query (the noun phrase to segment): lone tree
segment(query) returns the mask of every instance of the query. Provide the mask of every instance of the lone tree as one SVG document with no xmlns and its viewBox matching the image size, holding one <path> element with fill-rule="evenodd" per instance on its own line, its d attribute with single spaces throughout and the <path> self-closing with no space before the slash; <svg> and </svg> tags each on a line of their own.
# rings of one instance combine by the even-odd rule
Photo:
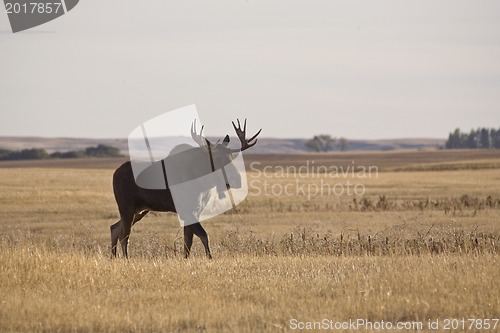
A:
<svg viewBox="0 0 500 333">
<path fill-rule="evenodd" d="M 314 151 L 319 152 L 326 152 L 331 151 L 334 149 L 335 139 L 333 138 L 329 135 L 325 134 L 320 134 L 322 135 L 317 135 L 315 136 L 311 139 L 306 142 L 306 147 Z"/>
</svg>

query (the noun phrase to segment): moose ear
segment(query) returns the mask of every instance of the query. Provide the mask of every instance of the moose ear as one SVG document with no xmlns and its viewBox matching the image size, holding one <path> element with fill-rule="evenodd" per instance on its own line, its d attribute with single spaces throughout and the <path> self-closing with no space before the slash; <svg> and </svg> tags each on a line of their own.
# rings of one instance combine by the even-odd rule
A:
<svg viewBox="0 0 500 333">
<path fill-rule="evenodd" d="M 230 141 L 230 139 L 229 135 L 226 135 L 224 139 L 222 144 L 227 147 Z"/>
</svg>

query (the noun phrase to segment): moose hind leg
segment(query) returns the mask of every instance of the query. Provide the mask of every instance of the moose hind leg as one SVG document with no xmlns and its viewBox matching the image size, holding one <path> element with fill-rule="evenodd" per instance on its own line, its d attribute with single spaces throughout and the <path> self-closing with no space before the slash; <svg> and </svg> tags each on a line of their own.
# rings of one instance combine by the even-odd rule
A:
<svg viewBox="0 0 500 333">
<path fill-rule="evenodd" d="M 212 259 L 212 257 L 209 246 L 209 242 L 208 235 L 200 223 L 197 223 L 192 225 L 194 233 L 199 237 L 203 244 L 205 249 L 206 254 L 209 259 Z"/>
<path fill-rule="evenodd" d="M 116 257 L 117 249 L 117 245 L 121 231 L 121 227 L 120 229 L 121 224 L 121 220 L 110 226 L 111 236 L 111 245 L 112 257 Z"/>
<path fill-rule="evenodd" d="M 111 232 L 111 241 L 112 257 L 116 257 L 118 240 L 121 243 L 123 248 L 122 238 L 120 237 L 122 232 L 121 227 L 122 218 L 119 221 L 114 224 L 110 226 Z M 145 210 L 137 214 L 135 214 L 132 221 L 131 226 L 142 219 L 143 217 L 149 213 L 149 211 Z M 125 245 L 125 249 L 124 256 L 126 256 L 127 249 L 127 245 Z M 130 234 L 130 231 L 127 233 Z"/>
<path fill-rule="evenodd" d="M 133 221 L 134 215 L 129 215 L 131 216 L 122 217 L 121 220 L 121 224 L 119 240 L 121 244 L 123 256 L 128 259 L 128 250 L 127 250 L 129 238 Z"/>
</svg>

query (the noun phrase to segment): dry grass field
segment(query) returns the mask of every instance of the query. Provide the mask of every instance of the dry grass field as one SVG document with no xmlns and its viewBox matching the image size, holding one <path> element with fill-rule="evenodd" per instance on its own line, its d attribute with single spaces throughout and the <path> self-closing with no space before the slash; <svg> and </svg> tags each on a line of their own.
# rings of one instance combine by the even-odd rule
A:
<svg viewBox="0 0 500 333">
<path fill-rule="evenodd" d="M 152 332 L 289 332 L 325 320 L 340 322 L 361 319 L 371 322 L 407 323 L 406 329 L 393 331 L 443 332 L 447 320 L 456 319 L 455 324 L 465 325 L 449 332 L 500 331 L 500 325 L 486 329 L 486 321 L 473 322 L 468 319 L 494 319 L 500 317 L 500 290 L 498 286 L 500 271 L 500 154 L 494 151 L 349 153 L 328 155 L 315 154 L 295 156 L 247 155 L 249 196 L 237 209 L 205 222 L 204 226 L 210 236 L 214 260 L 206 260 L 201 243 L 196 238 L 191 259 L 185 260 L 182 255 L 182 234 L 175 214 L 153 213 L 133 227 L 129 248 L 130 259 L 110 260 L 109 225 L 119 219 L 112 192 L 111 175 L 121 160 L 52 161 L 43 163 L 7 163 L 0 166 L 0 331 L 5 332 Z M 366 326 L 359 326 L 361 332 L 385 331 Z M 439 329 L 429 328 L 429 321 L 439 320 Z M 324 327 L 331 331 L 356 331 L 351 329 Z M 320 169 L 304 168 L 313 165 Z"/>
</svg>

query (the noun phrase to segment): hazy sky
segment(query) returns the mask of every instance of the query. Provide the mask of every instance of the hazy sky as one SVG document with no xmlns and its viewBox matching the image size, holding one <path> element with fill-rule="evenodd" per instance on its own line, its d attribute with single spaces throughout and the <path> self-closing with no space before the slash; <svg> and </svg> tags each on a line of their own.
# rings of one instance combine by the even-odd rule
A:
<svg viewBox="0 0 500 333">
<path fill-rule="evenodd" d="M 445 137 L 453 128 L 500 127 L 500 1 L 434 1 L 381 1 L 229 0 L 147 1 L 113 0 L 82 0 L 72 11 L 53 21 L 25 32 L 11 34 L 6 12 L 0 12 L 0 136 L 97 137 L 125 137 L 142 122 L 170 110 L 195 103 L 209 135 L 232 132 L 229 120 L 248 117 L 250 131 L 262 127 L 265 137 L 307 137 L 322 133 L 351 138 Z"/>
</svg>

